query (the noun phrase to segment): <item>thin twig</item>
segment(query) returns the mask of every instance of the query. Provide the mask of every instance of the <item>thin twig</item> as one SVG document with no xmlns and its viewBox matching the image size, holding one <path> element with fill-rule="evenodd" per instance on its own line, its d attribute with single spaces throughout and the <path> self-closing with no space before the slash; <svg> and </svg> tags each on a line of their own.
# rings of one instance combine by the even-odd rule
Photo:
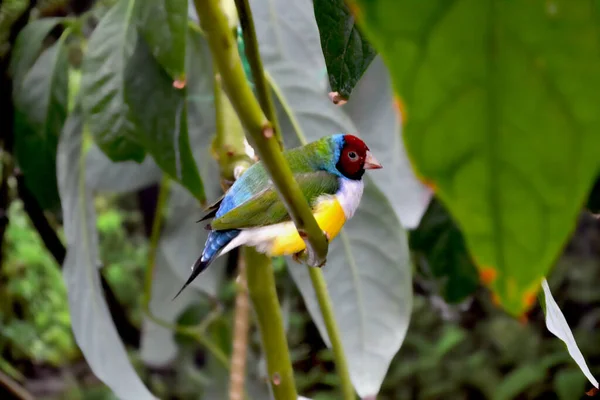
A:
<svg viewBox="0 0 600 400">
<path fill-rule="evenodd" d="M 34 397 L 23 387 L 17 382 L 7 375 L 4 372 L 0 371 L 0 385 L 6 389 L 7 394 L 12 395 L 11 397 L 20 400 L 34 400 Z"/>
<path fill-rule="evenodd" d="M 248 0 L 235 0 L 243 36 L 246 55 L 249 63 L 256 89 L 258 101 L 262 109 L 269 121 L 273 124 L 275 136 L 279 142 L 280 148 L 284 147 L 281 130 L 276 114 L 275 108 L 270 91 L 269 86 L 266 80 L 263 65 L 260 55 L 254 22 Z"/>
<path fill-rule="evenodd" d="M 237 294 L 236 295 L 233 336 L 233 351 L 231 359 L 231 364 L 229 394 L 229 400 L 242 400 L 243 398 L 246 367 L 248 339 L 249 317 L 250 305 L 249 305 L 245 258 L 240 256 L 238 262 Z"/>
</svg>

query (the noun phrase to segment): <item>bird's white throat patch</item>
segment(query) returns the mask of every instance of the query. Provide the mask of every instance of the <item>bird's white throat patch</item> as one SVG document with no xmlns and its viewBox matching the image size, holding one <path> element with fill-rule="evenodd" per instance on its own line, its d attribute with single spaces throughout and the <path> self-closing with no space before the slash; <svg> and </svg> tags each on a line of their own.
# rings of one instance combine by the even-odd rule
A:
<svg viewBox="0 0 600 400">
<path fill-rule="evenodd" d="M 360 203 L 364 188 L 364 184 L 363 180 L 353 180 L 342 178 L 340 188 L 335 196 L 343 209 L 347 220 L 353 217 Z"/>
</svg>

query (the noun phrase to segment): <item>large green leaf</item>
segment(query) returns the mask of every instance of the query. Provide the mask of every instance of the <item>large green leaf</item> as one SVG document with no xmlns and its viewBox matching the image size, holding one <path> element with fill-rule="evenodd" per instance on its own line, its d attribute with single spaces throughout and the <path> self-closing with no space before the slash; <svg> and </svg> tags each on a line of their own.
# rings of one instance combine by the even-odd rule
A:
<svg viewBox="0 0 600 400">
<path fill-rule="evenodd" d="M 314 11 L 320 34 L 320 39 L 327 66 L 330 84 L 333 91 L 337 92 L 344 97 L 348 98 L 354 87 L 375 57 L 376 52 L 370 44 L 363 36 L 356 25 L 354 18 L 344 0 L 314 0 Z"/>
<path fill-rule="evenodd" d="M 112 162 L 96 145 L 92 145 L 87 152 L 86 157 L 86 182 L 91 189 L 101 192 L 120 193 L 124 193 L 131 192 L 159 183 L 162 176 L 162 172 L 151 157 L 146 157 L 142 163 L 138 163 L 134 161 Z"/>
<path fill-rule="evenodd" d="M 215 116 L 212 96 L 213 90 L 213 77 L 212 60 L 207 42 L 201 35 L 190 30 L 188 34 L 186 57 L 187 82 L 186 89 L 186 102 L 189 111 L 187 125 L 194 158 L 205 186 L 207 200 L 211 202 L 222 195 L 219 180 L 219 171 L 215 160 L 211 157 L 210 146 L 215 130 Z M 168 205 L 168 217 L 159 244 L 160 250 L 178 278 L 181 285 L 187 280 L 191 272 L 190 268 L 200 255 L 208 234 L 201 224 L 195 222 L 204 214 L 197 200 L 179 185 L 172 185 Z M 220 257 L 190 285 L 205 293 L 216 296 L 220 280 L 222 279 L 226 264 L 226 257 Z"/>
<path fill-rule="evenodd" d="M 59 136 L 67 116 L 68 102 L 68 62 L 65 42 L 69 32 L 65 32 L 57 42 L 42 53 L 33 66 L 24 76 L 19 90 L 14 92 L 14 98 L 16 114 L 15 125 L 15 152 L 19 166 L 24 174 L 26 184 L 35 196 L 42 207 L 47 208 L 57 206 L 59 201 L 56 177 L 56 152 Z"/>
<path fill-rule="evenodd" d="M 133 53 L 137 38 L 136 25 L 139 21 L 136 0 L 119 0 L 102 19 L 90 38 L 83 61 L 81 86 L 83 111 L 90 130 L 97 144 L 113 161 L 134 160 L 140 162 L 145 158 L 145 151 L 136 141 L 136 127 L 132 119 L 130 110 L 125 101 L 125 74 L 127 65 Z"/>
<path fill-rule="evenodd" d="M 425 275 L 435 279 L 439 292 L 448 303 L 456 303 L 462 301 L 477 289 L 479 281 L 477 271 L 470 258 L 462 234 L 440 202 L 434 198 L 430 205 L 418 228 L 410 233 L 410 249 L 417 254 L 417 262 L 424 271 Z"/>
<path fill-rule="evenodd" d="M 126 74 L 125 97 L 126 103 L 136 125 L 135 138 L 151 154 L 158 165 L 174 179 L 180 182 L 201 202 L 205 201 L 204 189 L 192 153 L 189 141 L 187 119 L 186 88 L 178 89 L 174 87 L 171 79 L 152 56 L 147 45 L 142 39 L 138 38 L 135 50 L 128 64 Z"/>
<path fill-rule="evenodd" d="M 118 397 L 124 399 L 155 399 L 144 385 L 128 359 L 126 350 L 118 334 L 103 296 L 98 269 L 100 265 L 98 246 L 98 236 L 95 226 L 96 219 L 92 194 L 85 182 L 85 164 L 82 135 L 83 123 L 80 110 L 76 109 L 67 121 L 59 143 L 57 162 L 58 179 L 64 219 L 64 226 L 67 243 L 67 254 L 63 266 L 63 274 L 67 290 L 73 331 L 76 340 L 94 374 L 114 391 Z"/>
<path fill-rule="evenodd" d="M 368 179 L 359 209 L 352 219 L 348 221 L 340 237 L 330 243 L 327 264 L 322 268 L 333 304 L 334 311 L 341 335 L 344 351 L 349 364 L 352 382 L 361 398 L 377 395 L 390 362 L 403 341 L 408 327 L 412 305 L 412 285 L 410 259 L 406 236 L 385 196 Z M 289 270 L 300 290 L 310 313 L 326 343 L 330 345 L 311 281 L 305 266 L 289 263 Z"/>
<path fill-rule="evenodd" d="M 377 56 L 355 88 L 352 97 L 342 108 L 353 121 L 361 136 L 367 143 L 373 153 L 382 164 L 384 168 L 370 175 L 381 191 L 386 195 L 403 226 L 408 229 L 417 228 L 431 197 L 431 190 L 421 183 L 416 177 L 412 169 L 402 140 L 400 120 L 393 104 L 393 93 L 390 76 L 381 58 Z"/>
<path fill-rule="evenodd" d="M 503 307 L 513 315 L 519 315 L 533 305 L 543 277 L 547 274 L 574 227 L 576 217 L 597 174 L 600 118 L 595 106 L 600 103 L 600 38 L 597 34 L 598 3 L 592 0 L 579 2 L 538 0 L 526 2 L 483 0 L 429 1 L 357 0 L 354 7 L 367 34 L 391 70 L 395 89 L 406 106 L 405 141 L 414 165 L 422 177 L 436 187 L 437 193 L 459 224 L 478 268 Z"/>
<path fill-rule="evenodd" d="M 24 77 L 35 62 L 44 44 L 44 40 L 48 35 L 62 20 L 61 18 L 43 18 L 29 23 L 19 32 L 11 56 L 9 71 L 13 78 L 13 92 L 21 91 L 21 84 Z"/>
<path fill-rule="evenodd" d="M 150 48 L 152 53 L 157 60 L 173 79 L 185 80 L 185 56 L 188 13 L 188 0 L 143 0 L 140 5 L 141 20 L 140 27 L 140 31 Z"/>
</svg>

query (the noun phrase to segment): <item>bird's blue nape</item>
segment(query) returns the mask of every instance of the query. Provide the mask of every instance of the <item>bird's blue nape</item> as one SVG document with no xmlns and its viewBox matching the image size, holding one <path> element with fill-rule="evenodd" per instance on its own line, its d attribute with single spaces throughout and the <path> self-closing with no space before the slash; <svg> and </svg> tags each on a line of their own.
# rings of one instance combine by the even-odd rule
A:
<svg viewBox="0 0 600 400">
<path fill-rule="evenodd" d="M 339 133 L 341 134 L 337 134 L 331 135 L 331 139 L 333 155 L 328 161 L 328 162 L 324 167 L 325 170 L 330 173 L 338 176 L 343 178 L 343 176 L 336 166 L 340 158 L 341 153 L 345 143 L 345 139 L 344 138 L 345 134 Z"/>
</svg>

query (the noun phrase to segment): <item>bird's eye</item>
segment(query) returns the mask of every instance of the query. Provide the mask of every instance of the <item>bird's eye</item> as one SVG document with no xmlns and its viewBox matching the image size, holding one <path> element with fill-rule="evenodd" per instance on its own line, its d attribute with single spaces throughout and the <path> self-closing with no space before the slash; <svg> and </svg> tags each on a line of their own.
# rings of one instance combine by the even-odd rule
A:
<svg viewBox="0 0 600 400">
<path fill-rule="evenodd" d="M 352 151 L 351 150 L 348 154 L 349 159 L 352 160 L 356 160 L 358 156 L 357 156 L 356 152 Z"/>
</svg>

